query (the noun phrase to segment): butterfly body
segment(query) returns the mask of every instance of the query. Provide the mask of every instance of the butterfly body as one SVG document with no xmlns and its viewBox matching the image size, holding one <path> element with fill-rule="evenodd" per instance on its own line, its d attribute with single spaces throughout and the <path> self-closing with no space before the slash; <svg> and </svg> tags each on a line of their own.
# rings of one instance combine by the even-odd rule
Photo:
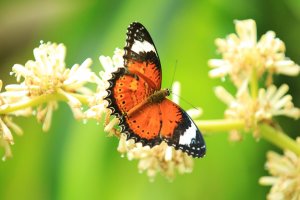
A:
<svg viewBox="0 0 300 200">
<path fill-rule="evenodd" d="M 127 139 L 132 139 L 143 144 L 152 147 L 159 144 L 164 140 L 169 146 L 173 146 L 175 149 L 179 149 L 194 157 L 204 157 L 206 150 L 205 142 L 199 130 L 187 113 L 177 105 L 165 97 L 171 95 L 168 89 L 161 89 L 161 81 L 162 75 L 160 61 L 154 44 L 148 32 L 142 24 L 135 22 L 128 27 L 124 57 L 124 68 L 120 68 L 115 72 L 112 73 L 112 78 L 108 80 L 109 84 L 108 93 L 106 99 L 109 103 L 108 107 L 116 117 L 120 119 L 120 123 L 121 131 L 127 135 Z"/>
</svg>

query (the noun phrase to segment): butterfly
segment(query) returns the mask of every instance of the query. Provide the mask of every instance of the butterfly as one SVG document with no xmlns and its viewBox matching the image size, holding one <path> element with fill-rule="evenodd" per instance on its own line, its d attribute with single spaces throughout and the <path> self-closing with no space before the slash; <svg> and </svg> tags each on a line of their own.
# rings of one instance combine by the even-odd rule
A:
<svg viewBox="0 0 300 200">
<path fill-rule="evenodd" d="M 111 111 L 111 114 L 117 117 L 120 121 L 119 125 L 122 133 L 127 134 L 127 140 L 132 139 L 136 142 L 140 142 L 144 146 L 148 146 L 152 147 L 159 144 L 164 140 L 169 146 L 173 146 L 177 150 L 179 149 L 184 152 L 193 157 L 203 157 L 206 152 L 206 146 L 201 133 L 189 115 L 180 107 L 167 98 L 170 94 L 169 89 L 161 89 L 162 75 L 160 60 L 155 46 L 149 33 L 141 23 L 133 22 L 128 26 L 126 44 L 124 48 L 124 67 L 119 68 L 114 72 L 109 80 L 109 86 L 106 90 L 108 94 L 105 98 L 108 102 L 108 107 Z"/>
</svg>

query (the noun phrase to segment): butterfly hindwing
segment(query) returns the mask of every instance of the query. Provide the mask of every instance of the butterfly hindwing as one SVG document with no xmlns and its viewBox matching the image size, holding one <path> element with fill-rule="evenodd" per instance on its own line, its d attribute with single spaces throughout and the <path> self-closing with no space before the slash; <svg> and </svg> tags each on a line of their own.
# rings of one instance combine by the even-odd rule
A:
<svg viewBox="0 0 300 200">
<path fill-rule="evenodd" d="M 124 119 L 127 119 L 121 124 L 123 125 L 129 140 L 130 139 L 134 139 L 136 142 L 140 142 L 144 145 L 152 147 L 159 144 L 164 140 L 169 146 L 173 146 L 177 150 L 179 149 L 194 157 L 201 157 L 205 155 L 206 149 L 205 143 L 200 131 L 186 112 L 177 105 L 171 101 L 165 98 L 159 103 L 149 104 L 139 109 L 139 112 L 137 112 L 133 115 Z"/>
<path fill-rule="evenodd" d="M 160 113 L 160 108 L 158 104 L 150 104 L 141 108 L 140 108 L 139 112 L 137 112 L 131 116 L 126 117 L 126 123 L 128 126 L 128 138 L 134 138 L 136 142 L 140 142 L 144 145 L 148 145 L 148 146 L 152 147 L 161 143 L 162 139 L 160 136 L 160 132 L 162 127 L 162 117 Z"/>
<path fill-rule="evenodd" d="M 193 121 L 184 110 L 174 103 L 168 99 L 164 99 L 161 104 L 161 110 L 163 121 L 163 127 L 161 131 L 161 134 L 163 138 L 170 146 L 174 146 L 175 149 L 180 149 L 190 155 L 194 157 L 204 157 L 206 150 L 206 146 L 204 140 L 200 131 Z"/>
</svg>

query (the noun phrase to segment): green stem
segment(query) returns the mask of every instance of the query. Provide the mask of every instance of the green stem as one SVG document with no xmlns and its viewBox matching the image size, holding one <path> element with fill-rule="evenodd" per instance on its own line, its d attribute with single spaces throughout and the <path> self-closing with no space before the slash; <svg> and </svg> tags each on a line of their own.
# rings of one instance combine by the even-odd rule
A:
<svg viewBox="0 0 300 200">
<path fill-rule="evenodd" d="M 292 139 L 282 132 L 277 130 L 270 126 L 265 124 L 260 124 L 259 127 L 261 136 L 268 141 L 281 148 L 290 150 L 294 152 L 300 156 L 300 146 Z M 215 120 L 195 120 L 196 125 L 204 132 L 209 132 L 237 130 L 243 130 L 245 126 L 244 120 L 220 119 Z M 51 101 L 68 101 L 68 99 L 63 95 L 59 93 L 52 94 L 47 94 L 32 98 L 27 101 L 24 101 L 12 104 L 6 107 L 0 107 L 0 114 L 7 114 L 13 112 L 30 107 L 32 107 Z M 82 104 L 88 104 L 88 98 L 83 95 L 73 93 L 72 95 L 78 99 Z"/>
<path fill-rule="evenodd" d="M 251 95 L 254 100 L 257 98 L 258 94 L 258 83 L 257 72 L 256 68 L 253 68 L 252 71 L 251 76 L 251 80 L 250 85 Z"/>
<path fill-rule="evenodd" d="M 89 104 L 88 97 L 85 95 L 80 94 L 76 93 L 71 93 L 71 95 L 78 99 L 81 103 L 81 104 L 88 105 Z"/>
<path fill-rule="evenodd" d="M 68 101 L 68 99 L 64 96 L 62 94 L 56 93 L 52 93 L 54 94 L 46 94 L 36 97 L 33 98 L 26 101 L 24 101 L 12 104 L 9 105 L 4 107 L 5 106 L 0 107 L 0 114 L 7 114 L 13 112 L 30 107 L 32 107 L 51 101 Z M 78 99 L 82 104 L 87 104 L 88 102 L 87 97 L 83 95 L 73 93 L 72 95 Z"/>
<path fill-rule="evenodd" d="M 300 145 L 297 144 L 294 140 L 284 133 L 266 124 L 261 124 L 259 125 L 260 133 L 261 137 L 280 148 L 285 150 L 286 149 L 294 152 L 300 156 Z M 219 120 L 196 120 L 194 121 L 201 131 L 206 132 L 215 132 L 235 130 L 244 130 L 245 126 L 244 120 L 217 119 Z"/>
<path fill-rule="evenodd" d="M 216 119 L 218 120 L 195 120 L 196 125 L 203 131 L 205 132 L 220 131 L 240 130 L 243 130 L 245 126 L 245 124 L 243 120 L 222 119 L 221 119 Z"/>
<path fill-rule="evenodd" d="M 264 124 L 260 124 L 259 126 L 260 132 L 261 137 L 265 139 L 271 143 L 279 147 L 284 150 L 288 150 L 292 151 L 298 155 L 300 156 L 300 145 L 297 144 L 294 140 L 284 133 L 268 125 Z"/>
</svg>

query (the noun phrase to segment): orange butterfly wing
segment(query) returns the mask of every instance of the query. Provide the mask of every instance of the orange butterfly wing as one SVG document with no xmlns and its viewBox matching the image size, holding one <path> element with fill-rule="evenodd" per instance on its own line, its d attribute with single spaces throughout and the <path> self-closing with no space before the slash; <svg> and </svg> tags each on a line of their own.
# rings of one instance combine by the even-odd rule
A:
<svg viewBox="0 0 300 200">
<path fill-rule="evenodd" d="M 124 56 L 124 65 L 127 67 L 128 71 L 139 76 L 145 80 L 149 85 L 151 87 L 156 90 L 161 90 L 161 77 L 162 77 L 160 60 L 159 59 L 156 48 L 150 35 L 143 25 L 139 23 L 135 22 L 128 27 L 127 34 L 126 45 L 124 48 L 125 52 Z"/>
<path fill-rule="evenodd" d="M 128 134 L 131 138 L 133 138 L 138 142 L 151 146 L 151 147 L 155 145 L 160 143 L 163 139 L 167 139 L 172 138 L 175 129 L 178 124 L 182 118 L 177 106 L 168 99 L 164 99 L 161 103 L 150 103 L 139 109 L 140 110 L 131 116 L 126 117 L 126 119 Z"/>
<path fill-rule="evenodd" d="M 108 94 L 105 99 L 109 102 L 108 108 L 113 112 L 111 113 L 120 119 L 120 123 L 121 131 L 127 134 L 127 139 L 132 139 L 145 145 L 153 146 L 159 144 L 165 140 L 169 145 L 188 153 L 194 157 L 200 157 L 204 156 L 206 149 L 204 140 L 199 130 L 190 117 L 178 106 L 163 96 L 157 100 L 152 102 L 147 101 L 161 89 L 161 66 L 157 52 L 152 40 L 147 30 L 139 23 L 134 22 L 128 28 L 124 57 L 124 64 L 125 68 L 120 68 L 115 72 L 112 73 L 112 77 L 109 81 L 109 86 L 107 90 Z"/>
<path fill-rule="evenodd" d="M 117 113 L 119 118 L 130 110 L 135 106 L 143 101 L 149 97 L 154 91 L 148 84 L 145 80 L 138 78 L 130 74 L 126 74 L 126 68 L 119 68 L 117 72 L 112 73 L 112 79 L 108 81 L 110 83 L 110 87 L 107 91 L 110 93 L 106 98 L 106 100 L 110 101 L 110 105 L 112 103 L 117 105 L 114 110 L 113 114 Z"/>
<path fill-rule="evenodd" d="M 180 149 L 185 152 L 195 157 L 201 157 L 205 155 L 206 149 L 205 143 L 203 138 L 199 130 L 194 123 L 186 113 L 177 105 L 171 101 L 165 98 L 161 102 L 148 104 L 142 108 L 136 113 L 132 116 L 127 117 L 125 122 L 126 126 L 125 131 L 129 137 L 135 139 L 136 142 L 140 142 L 144 145 L 148 145 L 151 147 L 155 145 L 159 144 L 163 141 L 167 142 L 169 146 L 174 146 L 175 149 Z"/>
</svg>

